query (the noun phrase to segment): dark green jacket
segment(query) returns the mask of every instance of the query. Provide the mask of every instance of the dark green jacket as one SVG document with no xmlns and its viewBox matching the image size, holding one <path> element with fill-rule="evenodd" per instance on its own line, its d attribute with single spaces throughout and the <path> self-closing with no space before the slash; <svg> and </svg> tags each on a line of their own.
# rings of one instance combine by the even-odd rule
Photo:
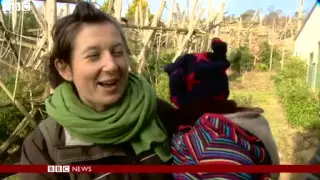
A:
<svg viewBox="0 0 320 180">
<path fill-rule="evenodd" d="M 62 165 L 66 164 L 75 165 L 97 165 L 102 164 L 106 165 L 133 164 L 145 165 L 158 164 L 164 164 L 155 154 L 153 151 L 147 151 L 137 155 L 134 152 L 131 146 L 127 143 L 116 145 L 69 146 L 65 146 L 66 137 L 62 126 L 57 123 L 48 117 L 46 123 L 50 122 L 50 129 L 47 134 L 47 142 L 39 127 L 34 129 L 23 142 L 22 149 L 21 160 L 20 164 L 30 165 L 31 164 L 57 164 Z M 39 174 L 33 173 L 21 173 L 19 175 L 21 180 L 91 180 L 95 179 L 104 180 L 169 180 L 173 179 L 172 174 L 129 174 L 124 173 L 120 174 L 102 173 L 103 174 L 95 173 L 90 174 L 80 173 L 72 173 L 68 174 L 58 173 Z M 167 131 L 169 136 L 172 136 L 173 132 L 177 128 L 175 124 L 175 109 L 165 101 L 158 99 L 158 114 L 163 124 Z"/>
</svg>

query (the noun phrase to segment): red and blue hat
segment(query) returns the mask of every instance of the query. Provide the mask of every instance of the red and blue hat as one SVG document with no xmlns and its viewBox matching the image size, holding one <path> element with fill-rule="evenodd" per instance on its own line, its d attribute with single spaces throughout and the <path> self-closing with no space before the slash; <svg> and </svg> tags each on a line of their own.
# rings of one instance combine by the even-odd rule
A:
<svg viewBox="0 0 320 180">
<path fill-rule="evenodd" d="M 210 98 L 213 100 L 227 100 L 229 93 L 229 85 L 228 78 L 226 73 L 226 69 L 230 68 L 230 62 L 225 58 L 216 58 L 219 57 L 224 57 L 222 56 L 217 56 L 216 53 L 222 53 L 220 52 L 203 52 L 201 53 L 195 53 L 185 54 L 179 57 L 174 63 L 170 64 L 165 67 L 165 72 L 167 72 L 169 77 L 170 91 L 171 102 L 175 104 L 178 108 L 179 107 L 184 104 L 188 104 L 193 102 Z M 212 45 L 227 44 L 219 39 L 218 39 L 212 39 Z M 221 45 L 218 47 L 222 47 L 225 45 Z"/>
</svg>

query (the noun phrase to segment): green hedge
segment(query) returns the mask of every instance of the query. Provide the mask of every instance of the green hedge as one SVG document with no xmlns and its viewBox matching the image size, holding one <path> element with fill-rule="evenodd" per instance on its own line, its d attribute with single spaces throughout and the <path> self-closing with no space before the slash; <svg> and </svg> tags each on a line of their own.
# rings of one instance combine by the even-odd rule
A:
<svg viewBox="0 0 320 180">
<path fill-rule="evenodd" d="M 260 70 L 264 71 L 269 70 L 270 62 L 271 47 L 268 42 L 269 41 L 264 41 L 260 43 L 260 45 L 259 60 L 259 64 L 257 65 L 257 69 Z M 281 67 L 280 63 L 281 59 L 281 55 L 282 53 L 280 49 L 275 46 L 274 48 L 273 46 L 272 63 L 272 70 L 279 70 L 279 67 Z"/>
<path fill-rule="evenodd" d="M 170 102 L 170 98 L 169 85 L 169 79 L 167 74 L 165 73 L 160 73 L 155 84 L 154 85 L 154 86 L 156 90 L 156 92 L 158 96 L 159 97 L 169 102 Z"/>
<path fill-rule="evenodd" d="M 241 47 L 233 49 L 230 53 L 228 57 L 229 60 L 231 65 L 231 68 L 235 73 L 240 74 L 246 71 L 248 71 L 252 70 L 254 62 L 254 57 L 250 50 L 248 46 L 241 46 Z"/>
<path fill-rule="evenodd" d="M 24 117 L 24 116 L 16 107 L 12 106 L 10 107 L 0 108 L 0 142 L 5 141 Z M 12 93 L 15 85 L 15 76 L 13 75 L 8 75 L 10 76 L 6 76 L 5 83 L 8 88 Z M 3 102 L 10 102 L 10 100 L 6 93 L 1 89 L 0 90 L 0 104 Z M 17 87 L 16 96 L 17 99 L 21 99 L 22 93 L 23 86 L 19 86 L 22 84 L 26 84 L 20 80 Z"/>
<path fill-rule="evenodd" d="M 275 79 L 275 84 L 278 97 L 279 96 L 284 108 L 286 116 L 288 120 L 293 126 L 297 126 L 305 128 L 319 128 L 320 123 L 319 112 L 319 103 L 311 89 L 308 86 L 306 80 L 306 72 L 307 68 L 306 64 L 302 61 L 296 58 L 291 58 L 286 60 L 286 64 L 284 70 L 278 73 Z"/>
<path fill-rule="evenodd" d="M 155 89 L 158 96 L 169 102 L 170 102 L 169 93 L 169 79 L 167 73 L 164 72 L 164 66 L 170 63 L 172 63 L 171 62 L 175 55 L 175 51 L 169 50 L 165 50 L 165 51 L 158 53 L 160 54 L 152 53 L 149 55 L 148 62 L 147 66 L 145 70 L 142 74 L 153 86 Z"/>
<path fill-rule="evenodd" d="M 45 79 L 36 72 L 28 73 L 30 72 L 25 71 L 23 75 L 19 77 L 16 90 L 15 98 L 22 102 L 28 102 L 30 98 L 30 92 L 29 88 L 32 89 L 33 98 L 41 93 L 45 86 Z M 0 142 L 1 142 L 7 139 L 24 117 L 24 115 L 20 112 L 18 108 L 14 106 L 6 107 L 0 108 Z M 1 80 L 5 83 L 6 87 L 12 92 L 14 91 L 16 75 L 14 72 L 8 72 L 5 76 L 1 76 Z M 0 104 L 7 102 L 11 102 L 11 100 L 5 92 L 0 88 Z M 26 136 L 31 129 L 29 126 L 21 135 L 22 137 Z M 23 103 L 26 109 L 29 111 L 31 110 L 31 103 Z"/>
</svg>

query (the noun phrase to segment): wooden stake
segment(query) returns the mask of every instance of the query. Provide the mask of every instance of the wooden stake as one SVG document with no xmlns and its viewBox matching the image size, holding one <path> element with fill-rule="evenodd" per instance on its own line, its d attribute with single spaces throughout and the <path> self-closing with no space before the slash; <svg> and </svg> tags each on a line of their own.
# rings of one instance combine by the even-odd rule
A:
<svg viewBox="0 0 320 180">
<path fill-rule="evenodd" d="M 178 50 L 175 56 L 172 60 L 173 63 L 180 55 L 181 55 L 185 48 L 189 40 L 190 40 L 194 30 L 197 24 L 201 17 L 203 12 L 204 12 L 204 8 L 203 10 L 202 8 L 197 18 L 194 22 L 190 28 L 189 32 L 188 33 L 184 39 L 181 45 L 180 45 Z"/>
<path fill-rule="evenodd" d="M 196 9 L 197 7 L 198 0 L 194 0 L 192 11 L 191 15 L 189 17 L 189 29 L 192 27 L 195 20 Z"/>
<path fill-rule="evenodd" d="M 121 22 L 121 18 L 122 6 L 122 0 L 115 0 L 114 8 L 115 12 L 114 16 L 115 16 L 118 21 Z"/>
<path fill-rule="evenodd" d="M 51 36 L 51 31 L 56 21 L 57 17 L 57 11 L 56 4 L 56 0 L 46 0 L 46 19 L 48 26 L 47 33 L 46 31 L 48 38 L 48 50 L 50 51 L 52 49 L 53 45 L 53 40 Z"/>
<path fill-rule="evenodd" d="M 272 43 L 271 45 L 270 57 L 269 64 L 269 71 L 273 70 L 272 69 L 273 59 L 273 54 L 274 46 Z"/>
<path fill-rule="evenodd" d="M 149 43 L 155 32 L 155 30 L 149 30 L 143 41 L 144 46 L 143 47 L 138 57 L 138 61 L 137 61 L 139 64 L 137 72 L 140 74 L 141 73 L 146 62 L 145 56 L 148 48 Z M 160 21 L 162 15 L 166 2 L 166 0 L 162 0 L 160 7 L 160 8 L 157 13 L 154 17 L 152 22 L 151 25 L 152 26 L 157 26 Z"/>
<path fill-rule="evenodd" d="M 300 1 L 299 5 L 298 14 L 298 19 L 297 32 L 300 31 L 301 27 L 302 27 L 303 17 L 303 12 L 304 0 L 298 0 Z"/>
<path fill-rule="evenodd" d="M 243 18 L 239 17 L 239 25 L 238 29 L 237 42 L 237 46 L 239 49 L 240 45 L 241 34 L 242 24 L 242 19 Z"/>
<path fill-rule="evenodd" d="M 139 25 L 139 9 L 137 8 L 134 15 L 134 23 L 136 26 Z"/>
<path fill-rule="evenodd" d="M 217 20 L 215 24 L 216 24 L 215 33 L 215 37 L 219 37 L 220 35 L 220 25 L 219 25 L 223 20 L 224 12 L 225 4 L 223 1 L 220 5 L 219 14 L 217 18 Z"/>
<path fill-rule="evenodd" d="M 139 21 L 141 26 L 145 25 L 144 24 L 144 16 L 143 18 L 144 14 L 144 11 L 142 3 L 142 0 L 140 0 L 139 3 Z"/>
<path fill-rule="evenodd" d="M 107 11 L 108 14 L 113 15 L 114 11 L 113 13 L 114 5 L 114 0 L 109 0 L 109 3 Z"/>
<path fill-rule="evenodd" d="M 284 30 L 284 39 L 282 52 L 281 65 L 281 70 L 283 70 L 284 66 L 284 61 L 286 49 L 286 44 L 287 32 L 287 28 L 289 21 L 288 22 L 288 18 L 286 15 L 286 22 Z"/>
<path fill-rule="evenodd" d="M 12 26 L 12 31 L 15 32 L 16 32 L 17 18 L 17 9 L 15 5 L 16 3 L 17 5 L 17 0 L 11 0 L 11 2 L 13 5 L 11 10 L 12 10 L 11 14 Z"/>
<path fill-rule="evenodd" d="M 169 14 L 168 21 L 168 26 L 170 27 L 172 23 L 173 18 L 173 14 L 175 6 L 175 0 L 172 0 L 172 2 Z"/>
<path fill-rule="evenodd" d="M 45 32 L 48 30 L 47 23 L 45 19 L 44 18 L 44 17 L 38 10 L 35 6 L 33 2 L 31 0 L 30 2 L 30 6 L 31 12 L 32 12 L 34 16 L 42 31 Z"/>
</svg>

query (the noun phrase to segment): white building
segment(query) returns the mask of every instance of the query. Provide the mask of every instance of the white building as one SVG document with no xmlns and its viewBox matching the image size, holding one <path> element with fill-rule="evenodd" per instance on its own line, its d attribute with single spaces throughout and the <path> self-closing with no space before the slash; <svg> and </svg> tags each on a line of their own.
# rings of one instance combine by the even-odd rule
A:
<svg viewBox="0 0 320 180">
<path fill-rule="evenodd" d="M 304 24 L 297 35 L 295 39 L 295 55 L 300 57 L 305 60 L 308 65 L 308 83 L 311 87 L 316 88 L 320 88 L 320 32 L 320 6 L 316 3 L 314 6 L 306 19 Z"/>
</svg>

